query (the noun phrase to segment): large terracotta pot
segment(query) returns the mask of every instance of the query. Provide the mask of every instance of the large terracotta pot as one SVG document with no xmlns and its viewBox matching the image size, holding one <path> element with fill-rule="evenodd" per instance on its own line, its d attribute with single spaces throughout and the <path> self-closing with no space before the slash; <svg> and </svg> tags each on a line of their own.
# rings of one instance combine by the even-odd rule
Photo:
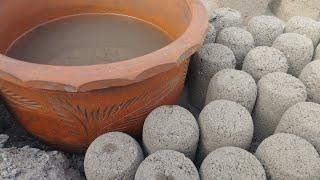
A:
<svg viewBox="0 0 320 180">
<path fill-rule="evenodd" d="M 183 87 L 188 66 L 188 59 L 202 44 L 207 28 L 207 19 L 205 9 L 199 1 L 195 0 L 71 0 L 64 1 L 57 0 L 0 0 L 0 54 L 0 85 L 1 93 L 17 120 L 32 134 L 47 143 L 66 150 L 73 151 L 85 150 L 96 137 L 104 133 L 112 131 L 120 131 L 128 133 L 136 137 L 140 137 L 145 117 L 156 107 L 166 104 L 174 104 L 178 99 Z M 86 66 L 53 66 L 29 63 L 10 58 L 4 55 L 11 43 L 18 37 L 32 27 L 56 18 L 81 13 L 118 13 L 133 16 L 153 23 L 161 27 L 173 37 L 175 41 L 163 48 L 141 57 L 115 63 Z"/>
</svg>

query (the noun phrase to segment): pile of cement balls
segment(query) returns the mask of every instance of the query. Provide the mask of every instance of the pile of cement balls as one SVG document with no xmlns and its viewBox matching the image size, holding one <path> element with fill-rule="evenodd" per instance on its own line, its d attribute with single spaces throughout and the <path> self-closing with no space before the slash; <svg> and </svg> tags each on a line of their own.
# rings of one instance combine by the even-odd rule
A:
<svg viewBox="0 0 320 180">
<path fill-rule="evenodd" d="M 310 17 L 300 16 L 291 17 L 285 22 L 274 16 L 263 15 L 251 17 L 247 15 L 244 17 L 236 10 L 228 8 L 220 8 L 213 11 L 209 16 L 210 25 L 204 45 L 191 59 L 184 100 L 179 105 L 167 105 L 159 107 L 150 113 L 144 122 L 142 142 L 138 142 L 128 135 L 120 132 L 111 132 L 98 137 L 89 147 L 84 158 L 84 172 L 88 180 L 212 180 L 227 180 L 231 179 L 248 180 L 315 180 L 320 179 L 320 47 L 320 23 Z M 31 148 L 1 150 L 1 145 L 8 137 L 0 137 L 0 177 L 16 177 L 24 173 L 23 178 L 40 179 L 45 175 L 51 179 L 70 179 L 56 174 L 66 173 L 65 168 L 79 178 L 79 172 L 75 172 L 63 155 L 56 152 L 48 154 Z M 40 166 L 43 176 L 36 176 L 36 173 L 27 173 L 21 169 L 31 169 L 31 164 L 22 161 L 21 151 L 29 153 Z M 12 163 L 20 167 L 20 172 L 9 173 Z M 278 16 L 283 16 L 291 12 L 283 12 Z M 46 162 L 50 159 L 55 159 L 55 163 Z M 11 162 L 10 157 L 18 158 Z M 60 172 L 55 172 L 53 167 L 57 168 Z"/>
<path fill-rule="evenodd" d="M 210 17 L 210 27 L 203 47 L 191 59 L 188 81 L 188 97 L 191 103 L 200 113 L 196 114 L 196 110 L 190 111 L 178 105 L 159 107 L 149 114 L 145 121 L 143 129 L 143 136 L 141 145 L 128 135 L 118 132 L 114 132 L 103 135 L 93 142 L 86 153 L 84 164 L 86 176 L 89 180 L 110 179 L 160 180 L 164 179 L 177 180 L 211 180 L 218 179 L 265 180 L 320 179 L 320 101 L 320 58 L 320 45 L 314 53 L 320 39 L 320 23 L 308 17 L 295 16 L 284 22 L 273 16 L 255 16 L 250 19 L 247 26 L 243 27 L 243 18 L 238 11 L 228 8 L 221 8 L 215 10 Z"/>
</svg>

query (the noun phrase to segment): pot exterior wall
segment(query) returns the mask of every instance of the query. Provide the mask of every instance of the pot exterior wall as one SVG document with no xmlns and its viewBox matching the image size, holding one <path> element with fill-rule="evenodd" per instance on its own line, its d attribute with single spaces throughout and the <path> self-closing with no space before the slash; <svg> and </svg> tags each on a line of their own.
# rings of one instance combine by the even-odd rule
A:
<svg viewBox="0 0 320 180">
<path fill-rule="evenodd" d="M 143 124 L 146 117 L 152 110 L 162 105 L 175 104 L 179 98 L 182 91 L 189 63 L 188 59 L 175 68 L 152 77 L 148 79 L 128 86 L 116 87 L 87 92 L 81 93 L 72 93 L 26 88 L 0 79 L 0 89 L 2 97 L 4 98 L 12 113 L 25 129 L 38 138 L 49 144 L 68 151 L 82 151 L 86 149 L 95 138 L 107 132 L 118 131 L 124 132 L 138 138 L 141 136 Z"/>
</svg>

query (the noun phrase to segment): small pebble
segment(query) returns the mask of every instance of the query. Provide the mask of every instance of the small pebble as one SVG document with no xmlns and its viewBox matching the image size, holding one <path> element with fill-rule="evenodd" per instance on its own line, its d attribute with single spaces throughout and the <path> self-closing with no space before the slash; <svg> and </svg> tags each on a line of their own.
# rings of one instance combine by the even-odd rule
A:
<svg viewBox="0 0 320 180">
<path fill-rule="evenodd" d="M 238 69 L 241 69 L 243 61 L 248 52 L 255 47 L 253 36 L 247 31 L 241 28 L 237 27 L 231 27 L 223 29 L 218 35 L 217 38 L 217 43 L 222 44 L 230 48 L 233 52 L 236 58 L 237 66 Z"/>
<path fill-rule="evenodd" d="M 255 104 L 256 99 L 257 95 L 257 86 L 254 80 L 251 75 L 243 71 L 231 69 L 224 69 L 215 74 L 211 80 L 209 84 L 206 99 L 206 105 L 213 101 L 217 100 L 222 99 L 233 101 L 238 103 L 245 107 L 251 113 Z"/>
<path fill-rule="evenodd" d="M 193 115 L 187 110 L 178 106 L 175 105 L 171 106 L 162 106 L 156 109 L 149 114 L 145 121 L 143 128 L 143 142 L 146 153 L 151 154 L 159 150 L 174 150 L 180 152 L 184 154 L 191 159 L 195 159 L 195 155 L 199 139 L 199 127 L 197 122 Z"/>
<path fill-rule="evenodd" d="M 320 103 L 320 61 L 318 60 L 310 63 L 303 69 L 301 74 L 300 74 L 299 78 L 305 85 L 307 89 L 308 95 L 308 101 L 314 102 L 316 103 Z"/>
<path fill-rule="evenodd" d="M 309 142 L 314 145 L 318 152 L 320 152 L 320 141 L 319 137 L 320 133 L 320 105 L 312 102 L 301 102 L 291 107 L 285 112 L 280 121 L 275 132 L 276 133 L 285 133 L 294 134 L 301 137 L 305 139 Z"/>
<path fill-rule="evenodd" d="M 264 140 L 259 146 L 255 154 L 262 164 L 266 172 L 268 179 L 277 180 L 315 180 L 319 179 L 320 175 L 320 158 L 318 153 L 316 150 L 309 142 L 302 138 L 292 134 L 287 134 L 279 133 L 281 134 L 276 134 Z"/>
<path fill-rule="evenodd" d="M 200 176 L 202 180 L 225 180 L 229 179 L 250 180 L 266 180 L 266 176 L 265 171 L 261 163 L 257 160 L 255 156 L 243 149 L 235 147 L 223 147 L 214 151 L 207 156 L 203 162 L 199 171 L 200 172 Z"/>
<path fill-rule="evenodd" d="M 307 97 L 307 93 L 306 88 L 302 82 L 298 79 L 288 74 L 281 72 L 275 72 L 266 75 L 262 77 L 258 83 L 258 96 L 257 100 L 253 114 L 254 123 L 255 127 L 255 136 L 258 140 L 262 140 L 273 134 L 282 116 L 286 110 L 297 103 L 306 101 Z"/>
<path fill-rule="evenodd" d="M 144 158 L 142 150 L 140 146 L 136 140 L 126 134 L 118 132 L 112 132 L 103 135 L 94 140 L 88 149 L 85 156 L 84 163 L 85 174 L 88 180 L 112 180 L 116 179 L 127 180 L 133 180 L 135 173 L 143 159 Z"/>
<path fill-rule="evenodd" d="M 288 61 L 289 67 L 288 73 L 293 75 L 297 78 L 299 76 L 303 68 L 312 60 L 314 51 L 314 47 L 312 41 L 308 38 L 302 35 L 294 33 L 286 33 L 281 35 L 274 41 L 273 46 L 274 48 L 278 49 L 284 53 Z"/>
<path fill-rule="evenodd" d="M 197 169 L 191 160 L 179 152 L 170 150 L 161 150 L 154 153 L 149 156 L 142 162 L 137 171 L 135 176 L 135 180 L 200 180 L 200 178 Z"/>
<path fill-rule="evenodd" d="M 190 64 L 189 86 L 190 94 L 190 98 L 193 105 L 201 110 L 204 106 L 205 100 L 207 93 L 208 86 L 211 78 L 218 72 L 223 69 L 229 68 L 230 69 L 234 69 L 236 65 L 235 57 L 232 51 L 227 47 L 223 45 L 210 43 L 203 46 L 193 57 Z"/>
<path fill-rule="evenodd" d="M 277 18 L 273 16 L 267 16 L 263 15 L 261 16 L 256 16 L 254 17 L 249 21 L 247 30 L 251 33 L 255 41 L 255 45 L 258 46 L 272 46 L 272 45 L 274 41 L 279 35 L 283 34 L 284 28 L 281 21 Z"/>
<path fill-rule="evenodd" d="M 241 14 L 237 11 L 233 9 L 229 8 L 220 8 L 215 10 L 214 10 L 210 17 L 209 18 L 210 23 L 214 26 L 217 32 L 219 33 L 222 29 L 230 27 L 242 27 L 243 25 L 243 20 Z"/>
<path fill-rule="evenodd" d="M 320 38 L 320 23 L 308 17 L 295 16 L 291 18 L 290 19 L 287 23 L 285 29 L 286 33 L 295 33 L 303 35 L 311 39 L 312 40 L 315 47 L 318 45 Z"/>
<path fill-rule="evenodd" d="M 248 148 L 252 140 L 254 128 L 252 117 L 246 108 L 237 103 L 231 101 L 223 100 L 219 100 L 212 102 L 205 107 L 200 114 L 199 118 L 200 134 L 201 132 L 200 139 L 198 157 L 198 161 L 199 163 L 209 154 L 213 151 L 221 147 L 228 146 L 233 146 L 243 148 L 245 149 Z"/>
<path fill-rule="evenodd" d="M 257 81 L 259 81 L 263 76 L 273 72 L 282 72 L 287 73 L 289 67 L 288 64 L 287 59 L 283 53 L 277 49 L 276 49 L 272 47 L 263 46 L 259 46 L 251 50 L 247 55 L 244 61 L 243 65 L 242 70 L 252 75 L 253 78 Z"/>
</svg>

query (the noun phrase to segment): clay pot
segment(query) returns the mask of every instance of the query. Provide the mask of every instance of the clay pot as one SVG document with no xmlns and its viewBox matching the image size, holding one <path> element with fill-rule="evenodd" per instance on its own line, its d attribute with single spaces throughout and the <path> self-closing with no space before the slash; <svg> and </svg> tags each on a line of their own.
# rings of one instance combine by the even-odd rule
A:
<svg viewBox="0 0 320 180">
<path fill-rule="evenodd" d="M 205 9 L 199 1 L 195 0 L 102 0 L 95 1 L 89 0 L 70 0 L 66 1 L 48 0 L 44 1 L 40 0 L 1 0 L 0 5 L 0 54 L 0 84 L 1 94 L 18 121 L 33 135 L 51 145 L 70 151 L 78 151 L 85 150 L 92 141 L 101 134 L 112 131 L 122 131 L 139 138 L 145 117 L 154 109 L 160 105 L 176 103 L 182 91 L 188 66 L 188 59 L 202 44 L 207 28 L 207 18 Z M 7 57 L 4 53 L 15 39 L 32 27 L 50 20 L 64 16 L 82 13 L 106 13 L 104 12 L 124 14 L 137 17 L 160 26 L 176 40 L 165 47 L 147 55 L 125 61 L 107 64 L 86 66 L 56 66 L 36 64 L 21 61 Z"/>
</svg>

